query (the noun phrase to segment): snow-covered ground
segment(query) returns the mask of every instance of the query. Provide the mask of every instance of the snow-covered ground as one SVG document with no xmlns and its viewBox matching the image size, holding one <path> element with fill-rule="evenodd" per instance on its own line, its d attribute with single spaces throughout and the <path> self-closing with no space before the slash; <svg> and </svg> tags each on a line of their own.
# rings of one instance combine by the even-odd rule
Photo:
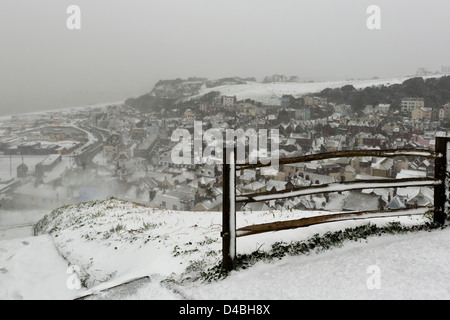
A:
<svg viewBox="0 0 450 320">
<path fill-rule="evenodd" d="M 221 212 L 181 212 L 148 208 L 128 202 L 111 199 L 94 203 L 86 203 L 59 209 L 39 223 L 40 236 L 0 241 L 0 299 L 36 298 L 51 299 L 70 299 L 91 294 L 92 299 L 344 299 L 399 299 L 403 298 L 428 299 L 450 299 L 450 271 L 447 267 L 450 261 L 450 229 L 369 238 L 358 242 L 346 242 L 343 247 L 306 255 L 287 257 L 275 262 L 259 262 L 246 270 L 234 271 L 227 278 L 209 283 L 198 280 L 169 285 L 164 279 L 177 278 L 196 266 L 207 270 L 221 260 Z M 237 245 L 238 253 L 250 253 L 256 250 L 269 250 L 272 244 L 278 241 L 288 242 L 305 240 L 315 235 L 366 224 L 368 220 L 351 220 L 238 238 Z M 237 227 L 280 220 L 289 220 L 321 214 L 326 212 L 275 211 L 271 212 L 238 212 Z M 406 225 L 422 224 L 427 218 L 420 216 L 371 219 L 371 223 L 383 225 L 390 221 L 399 221 Z M 86 287 L 78 289 L 73 287 L 75 275 L 72 270 L 77 270 L 77 277 Z M 109 290 L 104 290 L 143 276 L 149 277 Z M 374 276 L 378 277 L 375 288 L 370 289 Z"/>
<path fill-rule="evenodd" d="M 67 264 L 55 249 L 51 236 L 47 235 L 42 236 L 0 241 L 0 299 L 72 299 L 76 297 L 75 292 L 67 289 L 66 283 L 68 276 L 66 272 L 67 268 Z"/>
<path fill-rule="evenodd" d="M 193 97 L 198 97 L 213 91 L 219 91 L 222 95 L 235 96 L 240 100 L 249 98 L 270 105 L 280 105 L 280 99 L 282 95 L 290 95 L 297 97 L 307 94 L 313 94 L 321 91 L 327 88 L 339 88 L 348 85 L 352 85 L 357 89 L 361 89 L 373 86 L 400 84 L 413 77 L 396 77 L 398 78 L 378 79 L 356 80 L 326 81 L 318 82 L 303 82 L 271 83 L 247 82 L 247 84 L 237 85 L 226 85 L 209 88 L 204 87 L 200 90 L 199 94 Z M 425 79 L 430 78 L 440 77 L 439 75 L 422 77 Z"/>
<path fill-rule="evenodd" d="M 344 247 L 306 256 L 297 256 L 287 257 L 275 263 L 258 263 L 249 269 L 233 273 L 224 280 L 204 285 L 196 284 L 185 288 L 186 296 L 193 299 L 358 299 L 450 299 L 450 271 L 448 267 L 450 260 L 450 232 L 448 228 L 442 231 L 422 232 L 405 235 L 395 235 L 369 238 L 368 241 L 347 243 Z M 141 297 L 145 288 L 138 292 Z"/>
</svg>

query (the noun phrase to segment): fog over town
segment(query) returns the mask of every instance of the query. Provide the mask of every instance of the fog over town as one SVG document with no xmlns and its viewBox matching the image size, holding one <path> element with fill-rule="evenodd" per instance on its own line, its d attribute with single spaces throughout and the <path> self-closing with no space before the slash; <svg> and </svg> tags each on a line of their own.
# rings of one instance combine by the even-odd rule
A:
<svg viewBox="0 0 450 320">
<path fill-rule="evenodd" d="M 201 77 L 216 79 L 227 77 L 254 77 L 259 81 L 271 74 L 297 75 L 301 81 L 340 80 L 377 77 L 386 78 L 414 75 L 417 68 L 422 67 L 434 72 L 447 65 L 450 46 L 446 39 L 449 22 L 447 18 L 449 3 L 444 0 L 423 1 L 419 0 L 380 1 L 332 0 L 310 1 L 285 0 L 281 1 L 262 0 L 201 1 L 163 0 L 142 1 L 138 0 L 58 1 L 3 0 L 0 5 L 0 35 L 3 40 L 2 47 L 0 97 L 0 115 L 32 112 L 124 100 L 149 92 L 158 81 L 178 78 Z M 80 30 L 68 30 L 66 23 L 72 15 L 65 13 L 71 4 L 80 7 Z M 371 15 L 367 10 L 372 4 L 380 7 L 380 29 L 370 30 L 366 25 Z"/>
<path fill-rule="evenodd" d="M 81 213 L 76 230 L 104 216 L 103 209 L 91 209 L 105 206 L 118 215 L 125 214 L 117 208 L 141 208 L 162 214 L 170 212 L 187 218 L 195 228 L 194 214 L 211 214 L 210 228 L 214 228 L 213 220 L 229 208 L 224 199 L 225 187 L 235 187 L 235 195 L 249 201 L 233 201 L 233 209 L 243 215 L 257 212 L 267 220 L 267 215 L 295 218 L 295 214 L 369 212 L 432 209 L 435 205 L 436 166 L 434 160 L 437 137 L 448 137 L 450 129 L 450 83 L 449 2 L 437 0 L 321 1 L 236 1 L 161 1 L 58 1 L 2 0 L 0 7 L 0 37 L 2 41 L 0 70 L 0 249 L 12 250 L 13 242 L 23 238 L 40 240 L 42 235 L 60 237 L 55 245 L 60 252 L 75 239 L 61 231 L 77 213 L 86 210 L 92 217 Z M 80 279 L 84 290 L 126 276 L 126 267 L 95 269 L 94 258 L 67 254 L 69 265 L 81 265 Z M 396 182 L 399 178 L 418 182 L 413 186 L 364 188 L 255 200 L 268 194 L 356 183 Z M 119 222 L 106 231 L 82 234 L 88 240 L 108 241 L 120 234 L 120 240 L 135 241 L 134 232 L 146 232 L 165 225 L 165 218 L 158 217 L 158 223 L 142 219 L 142 229 L 128 228 Z M 425 155 L 377 156 L 340 156 L 299 163 L 279 162 L 286 159 L 323 154 L 378 150 L 423 150 Z M 261 167 L 236 170 L 235 180 L 226 181 L 223 148 L 236 138 L 242 162 L 257 163 Z M 187 239 L 183 246 L 170 242 L 172 258 L 194 253 Z M 0 280 L 9 283 L 7 259 L 0 254 Z M 15 298 L 16 291 L 0 290 L 0 298 Z M 208 237 L 204 243 L 214 245 L 218 241 Z M 185 275 L 184 270 L 173 268 L 174 273 Z M 142 245 L 154 240 L 151 233 Z M 72 290 L 67 298 L 79 297 Z M 22 298 L 28 286 L 19 290 Z"/>
</svg>

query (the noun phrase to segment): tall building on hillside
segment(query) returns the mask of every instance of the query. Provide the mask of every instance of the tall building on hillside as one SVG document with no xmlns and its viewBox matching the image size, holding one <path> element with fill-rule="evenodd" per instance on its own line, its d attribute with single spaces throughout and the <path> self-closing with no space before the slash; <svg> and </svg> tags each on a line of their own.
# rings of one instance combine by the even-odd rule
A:
<svg viewBox="0 0 450 320">
<path fill-rule="evenodd" d="M 233 106 L 236 102 L 237 100 L 236 96 L 229 96 L 223 95 L 219 97 L 214 99 L 214 105 L 217 106 L 229 107 Z"/>
<path fill-rule="evenodd" d="M 450 103 L 447 103 L 442 109 L 442 114 L 441 118 L 446 120 L 450 120 Z"/>
<path fill-rule="evenodd" d="M 404 112 L 410 112 L 417 108 L 421 108 L 425 107 L 424 100 L 423 98 L 407 97 L 405 98 L 403 98 L 401 102 L 401 111 Z"/>
</svg>

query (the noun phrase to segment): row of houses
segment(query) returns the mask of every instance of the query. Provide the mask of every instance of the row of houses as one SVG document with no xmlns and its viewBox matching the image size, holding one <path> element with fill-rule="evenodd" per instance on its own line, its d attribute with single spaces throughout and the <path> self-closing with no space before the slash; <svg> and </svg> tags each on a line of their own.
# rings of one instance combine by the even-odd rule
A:
<svg viewBox="0 0 450 320">
<path fill-rule="evenodd" d="M 432 121 L 445 120 L 450 120 L 450 103 L 446 104 L 441 108 L 436 108 L 434 109 L 430 107 L 425 107 L 425 100 L 422 98 L 408 97 L 401 100 L 401 111 L 405 113 L 410 113 L 412 119 L 428 120 Z"/>
<path fill-rule="evenodd" d="M 253 204 L 246 204 L 240 210 L 262 210 L 275 209 L 279 210 L 288 209 L 314 210 L 345 211 L 356 211 L 409 208 L 417 206 L 428 206 L 433 204 L 433 189 L 426 187 L 421 187 L 417 188 L 411 187 L 409 188 L 403 188 L 367 189 L 360 191 L 351 191 L 310 196 L 295 197 L 295 198 L 279 200 L 272 200 L 265 203 Z M 238 186 L 238 194 L 255 193 L 259 193 L 269 191 L 275 191 L 288 190 L 294 187 L 327 184 L 338 182 L 338 179 L 331 174 L 327 175 L 312 173 L 298 173 L 291 175 L 287 182 L 273 179 L 266 180 L 262 179 L 258 181 L 243 182 L 241 177 L 241 182 Z M 396 175 L 399 177 L 423 177 L 422 171 L 407 170 L 402 170 Z M 352 178 L 357 180 L 377 179 L 373 175 L 359 174 Z"/>
</svg>

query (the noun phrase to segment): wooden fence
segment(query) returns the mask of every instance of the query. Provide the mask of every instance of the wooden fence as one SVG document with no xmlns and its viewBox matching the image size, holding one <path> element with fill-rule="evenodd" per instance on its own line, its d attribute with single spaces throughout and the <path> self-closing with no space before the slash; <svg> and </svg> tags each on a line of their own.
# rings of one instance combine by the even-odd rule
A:
<svg viewBox="0 0 450 320">
<path fill-rule="evenodd" d="M 236 164 L 236 147 L 228 145 L 223 151 L 223 214 L 222 218 L 223 260 L 223 267 L 227 270 L 233 270 L 236 266 L 236 238 L 265 232 L 269 232 L 309 226 L 315 224 L 349 220 L 387 217 L 394 216 L 424 214 L 428 212 L 434 212 L 434 219 L 436 223 L 444 224 L 446 216 L 445 210 L 446 196 L 446 189 L 445 185 L 447 158 L 447 143 L 450 142 L 450 138 L 442 137 L 436 137 L 435 152 L 422 149 L 365 150 L 358 150 L 344 151 L 278 159 L 278 165 L 290 164 L 345 157 L 397 157 L 401 156 L 414 157 L 421 157 L 434 160 L 435 170 L 434 178 L 415 178 L 364 180 L 328 184 L 294 187 L 285 190 L 236 195 L 236 170 L 254 169 L 271 166 L 271 163 L 241 164 Z M 347 212 L 311 217 L 295 220 L 253 225 L 236 229 L 236 203 L 242 203 L 259 202 L 307 195 L 354 190 L 398 187 L 410 187 L 427 186 L 434 188 L 434 207 L 418 207 L 407 209 L 380 211 Z"/>
</svg>

